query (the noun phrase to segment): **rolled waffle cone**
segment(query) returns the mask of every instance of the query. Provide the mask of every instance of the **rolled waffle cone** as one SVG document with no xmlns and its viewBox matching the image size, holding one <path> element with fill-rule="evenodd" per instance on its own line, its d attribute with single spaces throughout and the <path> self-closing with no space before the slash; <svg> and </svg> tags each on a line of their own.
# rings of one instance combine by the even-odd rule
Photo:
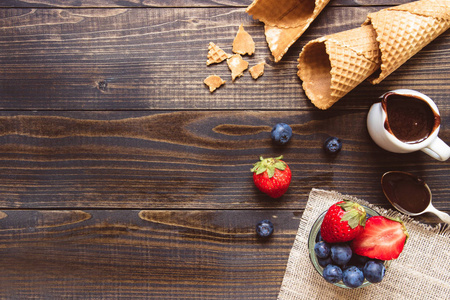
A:
<svg viewBox="0 0 450 300">
<path fill-rule="evenodd" d="M 317 39 L 306 44 L 299 56 L 298 75 L 303 82 L 303 87 L 308 98 L 320 109 L 327 109 L 355 87 L 367 78 L 371 83 L 376 84 L 380 82 L 425 46 L 450 27 L 450 0 L 422 0 L 386 9 L 370 14 L 362 27 Z"/>
<path fill-rule="evenodd" d="M 450 9 L 449 11 L 450 1 L 448 0 L 423 0 L 421 1 L 416 1 L 408 3 L 387 9 L 387 10 L 406 11 L 416 15 L 420 15 L 439 19 L 443 19 L 450 20 Z"/>
<path fill-rule="evenodd" d="M 256 0 L 245 10 L 248 14 L 265 23 L 265 36 L 271 52 L 274 57 L 275 62 L 279 62 L 289 48 L 306 30 L 330 0 L 317 0 L 314 2 L 306 0 Z"/>
<path fill-rule="evenodd" d="M 450 0 L 422 0 L 382 10 L 378 12 L 370 14 L 364 24 L 369 24 L 373 26 L 377 34 L 381 56 L 381 62 L 380 71 L 369 78 L 369 81 L 373 84 L 379 83 L 409 59 L 450 27 Z"/>
<path fill-rule="evenodd" d="M 362 27 L 327 36 L 311 41 L 305 45 L 299 57 L 298 75 L 303 82 L 303 87 L 307 96 L 316 107 L 324 110 L 330 107 L 379 68 L 380 64 L 378 51 L 379 51 L 376 39 L 376 34 L 372 26 L 362 26 Z"/>
</svg>

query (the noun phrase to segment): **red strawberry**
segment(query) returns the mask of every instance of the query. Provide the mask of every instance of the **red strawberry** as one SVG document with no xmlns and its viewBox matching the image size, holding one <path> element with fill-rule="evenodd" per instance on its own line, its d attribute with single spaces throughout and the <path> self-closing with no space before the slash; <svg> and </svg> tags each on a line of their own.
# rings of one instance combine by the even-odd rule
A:
<svg viewBox="0 0 450 300">
<path fill-rule="evenodd" d="M 254 167 L 250 170 L 255 173 L 253 173 L 253 179 L 255 184 L 260 191 L 265 193 L 273 198 L 277 198 L 282 196 L 287 190 L 290 184 L 291 180 L 291 171 L 289 167 L 285 162 L 281 160 L 283 156 L 279 156 L 281 157 L 263 159 L 263 157 L 260 157 L 260 161 L 254 164 Z"/>
<path fill-rule="evenodd" d="M 368 219 L 363 233 L 353 240 L 351 244 L 351 247 L 354 253 L 376 259 L 387 260 L 396 259 L 403 250 L 405 242 L 409 236 L 403 222 L 399 219 L 392 219 L 381 216 L 375 216 Z"/>
<path fill-rule="evenodd" d="M 356 203 L 346 200 L 334 204 L 330 207 L 324 217 L 321 227 L 321 235 L 324 241 L 331 243 L 346 242 L 352 240 L 359 235 L 360 235 L 364 228 L 366 220 L 366 213 L 363 207 Z"/>
</svg>

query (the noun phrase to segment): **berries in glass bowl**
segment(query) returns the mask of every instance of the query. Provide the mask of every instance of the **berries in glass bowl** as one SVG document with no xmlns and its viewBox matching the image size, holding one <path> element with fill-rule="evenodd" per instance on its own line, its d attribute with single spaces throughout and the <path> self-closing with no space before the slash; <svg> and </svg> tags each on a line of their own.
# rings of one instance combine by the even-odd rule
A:
<svg viewBox="0 0 450 300">
<path fill-rule="evenodd" d="M 387 268 L 390 262 L 389 260 L 384 261 L 363 256 L 354 253 L 351 246 L 352 241 L 329 243 L 323 240 L 321 233 L 321 229 L 322 223 L 327 211 L 324 211 L 318 218 L 313 225 L 311 229 L 308 241 L 309 254 L 312 264 L 319 274 L 328 282 L 343 288 L 358 288 L 365 287 L 372 284 L 381 282 L 385 274 Z M 377 216 L 380 214 L 366 206 L 362 206 L 366 212 L 366 216 Z"/>
</svg>

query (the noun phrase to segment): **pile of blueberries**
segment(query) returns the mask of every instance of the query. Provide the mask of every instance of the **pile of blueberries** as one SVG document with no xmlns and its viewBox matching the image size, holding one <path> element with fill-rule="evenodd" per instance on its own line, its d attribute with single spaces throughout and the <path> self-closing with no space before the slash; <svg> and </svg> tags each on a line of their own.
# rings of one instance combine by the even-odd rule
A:
<svg viewBox="0 0 450 300">
<path fill-rule="evenodd" d="M 342 280 L 345 285 L 350 288 L 355 288 L 361 286 L 366 278 L 367 282 L 378 283 L 382 281 L 386 271 L 384 261 L 380 260 L 372 259 L 352 253 L 350 246 L 348 244 L 344 243 L 329 244 L 322 240 L 319 231 L 314 249 L 319 265 L 324 268 L 323 271 L 323 278 L 330 283 L 336 283 Z"/>
</svg>

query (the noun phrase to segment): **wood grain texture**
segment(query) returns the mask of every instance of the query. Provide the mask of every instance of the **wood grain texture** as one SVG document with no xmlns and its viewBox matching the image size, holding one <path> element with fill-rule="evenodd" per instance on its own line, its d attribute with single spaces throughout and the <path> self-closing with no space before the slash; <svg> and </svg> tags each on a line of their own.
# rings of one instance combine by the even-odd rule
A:
<svg viewBox="0 0 450 300">
<path fill-rule="evenodd" d="M 279 291 L 288 258 L 303 210 L 264 210 L 246 211 L 232 210 L 210 211 L 178 210 L 152 211 L 130 210 L 48 211 L 32 210 L 23 211 L 9 210 L 6 218 L 0 219 L 0 298 L 5 299 L 206 299 L 275 299 Z M 270 239 L 259 239 L 255 233 L 255 223 L 267 218 L 273 222 L 275 230 Z"/>
<path fill-rule="evenodd" d="M 393 154 L 378 148 L 369 137 L 365 123 L 368 109 L 383 92 L 398 88 L 412 88 L 427 94 L 439 105 L 442 118 L 440 137 L 450 144 L 450 56 L 450 34 L 444 33 L 379 85 L 362 84 L 327 111 L 318 111 L 306 98 L 296 75 L 298 53 L 310 39 L 360 26 L 368 13 L 410 0 L 333 0 L 279 63 L 274 63 L 265 40 L 262 24 L 246 14 L 245 9 L 252 0 L 82 0 L 0 0 L 0 299 L 276 299 L 291 248 L 311 188 L 334 190 L 364 199 L 375 205 L 391 207 L 381 192 L 380 177 L 388 170 L 408 171 L 422 177 L 431 187 L 435 208 L 450 212 L 449 164 L 434 160 L 423 153 Z M 212 41 L 228 52 L 241 22 L 256 41 L 256 55 L 245 58 L 251 65 L 266 61 L 265 74 L 255 82 L 248 73 L 233 82 L 226 63 L 206 67 L 207 44 Z M 260 156 L 275 156 L 284 155 L 293 172 L 293 180 L 287 194 L 277 200 L 265 196 L 254 187 L 250 169 Z M 270 139 L 270 128 L 277 122 L 289 123 L 295 132 L 291 142 L 284 147 L 274 146 Z M 268 240 L 257 239 L 254 226 L 262 219 L 269 219 L 275 224 L 275 235 Z M 323 142 L 329 135 L 343 139 L 343 150 L 335 157 L 326 156 L 322 149 Z M 211 95 L 202 81 L 211 74 L 219 75 L 228 82 Z M 433 225 L 440 221 L 434 215 L 423 215 L 416 220 Z"/>
<path fill-rule="evenodd" d="M 245 7 L 251 4 L 252 0 L 175 0 L 98 0 L 21 0 L 0 0 L 0 7 L 20 7 L 43 8 L 53 7 L 64 8 L 100 7 L 117 8 L 130 7 L 128 8 L 151 7 L 224 7 Z M 408 0 L 335 0 L 328 4 L 328 6 L 336 6 L 343 5 L 347 6 L 372 5 L 397 5 L 409 2 Z"/>
<path fill-rule="evenodd" d="M 0 220 L 0 298 L 15 299 L 35 298 L 44 299 L 257 299 L 274 299 L 278 293 L 291 247 L 298 227 L 302 211 L 298 210 L 290 211 L 265 210 L 259 211 L 164 211 L 114 210 L 110 211 L 7 211 L 8 216 Z M 268 240 L 258 239 L 255 233 L 255 224 L 263 219 L 271 219 L 275 227 L 275 234 Z"/>
<path fill-rule="evenodd" d="M 330 7 L 324 11 L 301 38 L 288 52 L 280 63 L 274 63 L 265 40 L 262 23 L 254 20 L 244 12 L 245 8 L 198 8 L 186 9 L 178 8 L 62 9 L 43 9 L 25 8 L 0 10 L 0 109 L 15 110 L 77 110 L 228 109 L 300 109 L 317 110 L 306 97 L 301 88 L 301 82 L 297 76 L 297 58 L 303 45 L 310 40 L 324 35 L 357 27 L 364 21 L 367 13 L 378 10 L 382 7 Z M 450 47 L 450 34 L 444 33 L 376 87 L 364 82 L 336 104 L 331 110 L 360 109 L 367 110 L 376 97 L 388 90 L 403 87 L 413 88 L 431 96 L 442 110 L 448 109 L 447 92 L 450 86 L 450 56 L 446 55 Z M 211 40 L 230 53 L 231 45 L 241 22 L 256 41 L 256 51 L 253 57 L 246 58 L 252 66 L 263 60 L 267 63 L 265 74 L 256 81 L 247 73 L 232 83 L 229 68 L 224 64 L 206 66 L 207 45 Z M 203 83 L 203 79 L 213 74 L 220 76 L 228 82 L 212 94 Z"/>
<path fill-rule="evenodd" d="M 403 170 L 423 177 L 434 191 L 433 199 L 438 209 L 448 209 L 447 200 L 450 195 L 450 190 L 447 184 L 450 170 L 446 164 L 435 160 L 420 152 L 405 154 L 388 153 L 375 145 L 369 136 L 365 125 L 367 112 L 339 111 L 324 113 L 277 111 L 167 111 L 155 112 L 0 112 L 0 207 L 41 208 L 113 208 L 262 209 L 293 209 L 302 208 L 301 202 L 313 187 L 333 189 L 365 199 L 375 204 L 388 205 L 381 191 L 379 179 L 383 173 L 390 170 Z M 284 155 L 293 172 L 293 180 L 287 194 L 279 201 L 274 201 L 259 192 L 253 185 L 250 169 L 260 156 L 275 156 Z M 271 126 L 280 121 L 290 124 L 295 134 L 287 147 L 274 147 L 270 139 Z M 339 136 L 344 142 L 343 150 L 335 157 L 328 157 L 322 150 L 323 141 L 329 136 Z M 450 140 L 450 113 L 444 109 L 440 136 L 445 142 Z"/>
</svg>

